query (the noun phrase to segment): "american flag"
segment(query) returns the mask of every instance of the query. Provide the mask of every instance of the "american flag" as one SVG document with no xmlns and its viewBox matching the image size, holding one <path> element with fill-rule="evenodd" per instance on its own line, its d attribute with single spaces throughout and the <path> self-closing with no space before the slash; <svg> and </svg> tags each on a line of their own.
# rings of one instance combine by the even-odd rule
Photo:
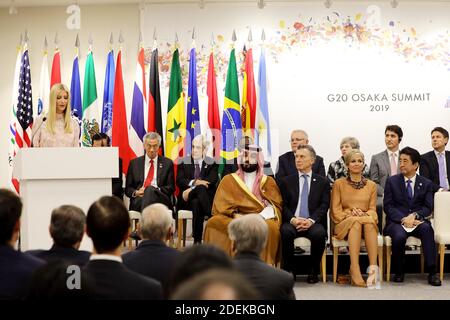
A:
<svg viewBox="0 0 450 320">
<path fill-rule="evenodd" d="M 19 148 L 27 147 L 31 147 L 31 129 L 33 122 L 32 92 L 31 79 L 30 67 L 29 60 L 28 51 L 29 50 L 25 49 L 22 57 L 19 80 L 19 91 L 17 109 L 17 125 L 15 139 L 16 137 L 16 142 Z"/>
</svg>

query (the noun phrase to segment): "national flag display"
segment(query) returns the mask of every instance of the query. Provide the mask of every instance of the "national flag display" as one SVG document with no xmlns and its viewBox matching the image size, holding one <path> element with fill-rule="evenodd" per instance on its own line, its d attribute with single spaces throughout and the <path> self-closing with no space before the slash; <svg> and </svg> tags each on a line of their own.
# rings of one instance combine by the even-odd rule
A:
<svg viewBox="0 0 450 320">
<path fill-rule="evenodd" d="M 150 68 L 149 87 L 148 110 L 148 132 L 156 132 L 160 135 L 162 139 L 159 154 L 162 155 L 164 154 L 164 138 L 162 123 L 162 117 L 161 104 L 160 91 L 158 57 L 158 49 L 156 48 L 152 51 Z"/>
<path fill-rule="evenodd" d="M 77 45 L 75 52 L 75 56 L 73 62 L 72 71 L 71 86 L 70 90 L 71 96 L 71 106 L 72 114 L 76 117 L 81 121 L 83 117 L 83 108 L 81 94 L 81 87 L 79 67 L 79 50 Z"/>
<path fill-rule="evenodd" d="M 41 66 L 40 74 L 39 93 L 37 108 L 37 113 L 34 114 L 36 115 L 40 115 L 43 111 L 47 111 L 43 109 L 48 107 L 50 87 L 50 83 L 48 67 L 48 56 L 47 49 L 45 49 L 43 54 L 43 58 Z"/>
<path fill-rule="evenodd" d="M 61 62 L 60 51 L 57 47 L 54 52 L 54 54 L 52 64 L 51 76 L 50 89 L 54 84 L 61 83 Z"/>
<path fill-rule="evenodd" d="M 91 146 L 91 137 L 96 133 L 100 132 L 98 117 L 97 95 L 97 91 L 95 71 L 93 55 L 91 48 L 90 47 L 86 62 L 84 79 L 83 102 L 83 106 L 82 137 L 82 146 Z"/>
<path fill-rule="evenodd" d="M 184 100 L 182 84 L 181 70 L 179 60 L 179 52 L 177 48 L 173 53 L 172 59 L 170 79 L 168 103 L 166 130 L 166 149 L 165 156 L 175 161 L 179 156 L 183 156 L 184 146 L 184 141 L 186 129 L 186 125 L 184 111 Z"/>
<path fill-rule="evenodd" d="M 115 72 L 114 57 L 114 53 L 112 49 L 108 52 L 107 61 L 105 75 L 105 79 L 104 84 L 102 116 L 101 128 L 101 132 L 107 134 L 111 139 L 112 131 L 111 133 L 112 122 L 113 104 L 114 90 Z"/>
<path fill-rule="evenodd" d="M 257 129 L 256 140 L 259 146 L 261 146 L 266 153 L 267 159 L 270 159 L 271 153 L 271 145 L 270 124 L 269 111 L 267 93 L 266 63 L 265 58 L 265 54 L 264 49 L 261 49 L 261 54 L 259 64 L 258 84 L 259 90 L 259 106 L 257 114 L 257 118 L 256 129 Z"/>
<path fill-rule="evenodd" d="M 130 145 L 137 157 L 144 155 L 143 142 L 143 137 L 146 132 L 144 121 L 144 111 L 147 107 L 147 103 L 145 75 L 145 56 L 142 46 L 139 50 L 136 70 L 131 113 L 130 128 Z"/>
<path fill-rule="evenodd" d="M 244 134 L 253 136 L 253 130 L 255 127 L 256 103 L 256 93 L 254 77 L 252 49 L 251 48 L 246 51 L 245 55 L 244 70 L 244 74 L 242 94 L 242 107 L 241 114 L 242 130 Z"/>
<path fill-rule="evenodd" d="M 216 80 L 216 76 L 214 64 L 214 57 L 212 51 L 209 57 L 208 71 L 207 84 L 208 108 L 208 123 L 209 129 L 208 136 L 210 136 L 212 141 L 212 155 L 214 159 L 219 159 L 220 157 L 221 138 L 220 125 L 220 120 L 218 98 Z"/>
<path fill-rule="evenodd" d="M 186 138 L 185 141 L 185 149 L 187 153 L 191 152 L 192 141 L 196 136 L 201 134 L 200 121 L 200 114 L 198 97 L 197 84 L 197 74 L 196 55 L 195 48 L 192 48 L 190 52 L 189 69 L 188 91 L 187 104 Z"/>
</svg>

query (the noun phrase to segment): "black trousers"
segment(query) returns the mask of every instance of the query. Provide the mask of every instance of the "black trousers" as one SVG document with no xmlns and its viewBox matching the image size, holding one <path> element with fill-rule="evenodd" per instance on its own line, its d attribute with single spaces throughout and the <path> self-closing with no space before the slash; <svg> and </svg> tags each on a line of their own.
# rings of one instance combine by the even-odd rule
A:
<svg viewBox="0 0 450 320">
<path fill-rule="evenodd" d="M 404 273 L 404 267 L 403 269 L 405 254 L 405 247 L 406 241 L 409 236 L 413 236 L 421 239 L 423 249 L 426 271 L 430 273 L 436 273 L 436 246 L 434 238 L 434 231 L 430 223 L 427 221 L 417 226 L 418 227 L 411 232 L 406 232 L 400 224 L 392 223 L 385 228 L 385 234 L 392 238 L 392 266 L 394 273 L 399 274 Z"/>
<path fill-rule="evenodd" d="M 171 210 L 173 210 L 173 206 L 170 197 L 165 194 L 160 190 L 152 186 L 148 186 L 145 190 L 143 197 L 138 197 L 130 199 L 130 210 L 134 210 L 142 212 L 143 209 L 148 206 L 155 203 L 161 203 L 167 206 Z"/>
<path fill-rule="evenodd" d="M 297 231 L 293 225 L 285 222 L 281 227 L 282 250 L 283 260 L 282 268 L 289 272 L 294 270 L 293 254 L 294 252 L 294 239 L 298 237 L 303 237 L 308 238 L 311 242 L 311 259 L 312 263 L 311 268 L 311 272 L 317 274 L 320 272 L 320 264 L 325 246 L 326 236 L 327 234 L 322 224 L 318 223 L 314 223 L 308 230 L 302 231 Z"/>
<path fill-rule="evenodd" d="M 188 209 L 192 210 L 193 214 L 193 234 L 194 242 L 201 242 L 203 234 L 203 227 L 205 216 L 211 216 L 212 203 L 208 188 L 204 186 L 196 186 L 189 194 L 188 200 L 187 204 L 183 199 L 180 209 Z"/>
</svg>

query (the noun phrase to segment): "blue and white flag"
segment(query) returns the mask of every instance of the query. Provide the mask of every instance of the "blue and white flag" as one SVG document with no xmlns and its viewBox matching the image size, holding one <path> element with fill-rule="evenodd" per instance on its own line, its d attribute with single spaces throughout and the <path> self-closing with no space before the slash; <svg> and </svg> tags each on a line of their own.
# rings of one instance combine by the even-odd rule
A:
<svg viewBox="0 0 450 320">
<path fill-rule="evenodd" d="M 107 61 L 105 75 L 103 101 L 102 118 L 101 129 L 102 133 L 106 133 L 112 139 L 112 118 L 113 106 L 114 88 L 115 74 L 114 53 L 112 49 L 108 52 Z"/>
</svg>

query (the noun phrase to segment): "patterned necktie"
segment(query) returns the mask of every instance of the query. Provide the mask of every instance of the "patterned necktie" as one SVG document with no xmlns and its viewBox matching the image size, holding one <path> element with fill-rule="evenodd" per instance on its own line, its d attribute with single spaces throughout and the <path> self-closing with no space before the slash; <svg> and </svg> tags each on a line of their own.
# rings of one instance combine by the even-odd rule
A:
<svg viewBox="0 0 450 320">
<path fill-rule="evenodd" d="M 200 175 L 200 167 L 198 163 L 195 163 L 195 166 L 194 179 L 199 179 Z"/>
<path fill-rule="evenodd" d="M 438 157 L 439 171 L 439 181 L 440 187 L 444 188 L 446 190 L 448 189 L 446 173 L 445 172 L 444 153 L 439 153 Z"/>
<path fill-rule="evenodd" d="M 406 186 L 408 198 L 410 200 L 412 200 L 413 196 L 413 192 L 411 184 L 412 182 L 411 180 L 407 180 L 406 182 L 407 184 L 407 188 Z"/>
<path fill-rule="evenodd" d="M 304 179 L 301 195 L 300 213 L 300 217 L 307 218 L 309 218 L 308 197 L 309 193 L 308 179 L 308 175 L 304 174 L 300 177 L 303 177 Z"/>
<path fill-rule="evenodd" d="M 393 176 L 397 174 L 397 162 L 395 158 L 396 157 L 395 153 L 392 153 L 390 159 L 391 157 L 390 162 L 391 176 Z"/>
<path fill-rule="evenodd" d="M 144 186 L 145 188 L 151 185 L 154 175 L 154 161 L 152 158 L 150 161 L 150 168 L 147 175 L 146 179 L 144 183 Z"/>
</svg>

